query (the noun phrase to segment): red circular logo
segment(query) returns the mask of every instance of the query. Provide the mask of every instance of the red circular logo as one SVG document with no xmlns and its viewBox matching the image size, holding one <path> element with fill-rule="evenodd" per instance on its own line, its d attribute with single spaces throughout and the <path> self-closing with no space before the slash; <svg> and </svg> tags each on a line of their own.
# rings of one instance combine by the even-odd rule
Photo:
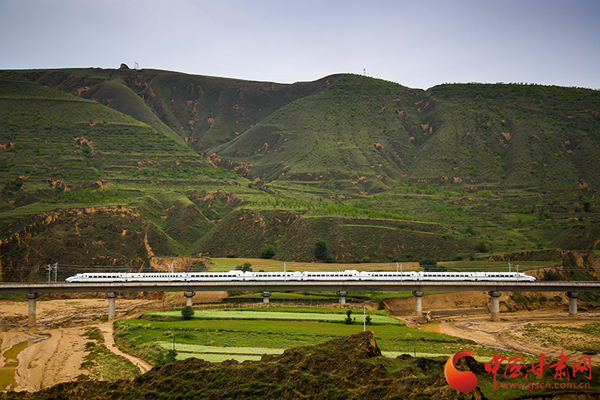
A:
<svg viewBox="0 0 600 400">
<path fill-rule="evenodd" d="M 460 371 L 455 368 L 457 361 L 464 356 L 470 356 L 479 359 L 472 351 L 463 350 L 456 353 L 448 359 L 445 365 L 445 369 L 444 370 L 446 379 L 449 385 L 454 389 L 460 392 L 466 393 L 474 390 L 477 385 L 477 378 L 474 373 L 467 371 Z"/>
</svg>

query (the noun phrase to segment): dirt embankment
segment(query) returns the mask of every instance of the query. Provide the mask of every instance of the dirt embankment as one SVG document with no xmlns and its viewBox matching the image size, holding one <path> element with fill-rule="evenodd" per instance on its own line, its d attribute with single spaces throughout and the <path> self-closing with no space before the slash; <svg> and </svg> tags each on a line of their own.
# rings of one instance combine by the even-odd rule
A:
<svg viewBox="0 0 600 400">
<path fill-rule="evenodd" d="M 16 391 L 35 391 L 53 386 L 59 383 L 75 381 L 79 375 L 88 375 L 88 370 L 80 368 L 89 352 L 85 345 L 91 340 L 83 335 L 90 327 L 98 327 L 103 334 L 106 347 L 115 353 L 128 359 L 143 372 L 147 372 L 151 367 L 148 363 L 121 351 L 114 343 L 112 336 L 112 322 L 103 322 L 109 310 L 106 298 L 74 298 L 57 300 L 37 300 L 37 326 L 27 328 L 28 312 L 28 302 L 24 300 L 0 300 L 0 367 L 7 362 L 3 354 L 17 344 L 28 341 L 44 338 L 19 353 L 18 358 L 19 363 L 15 373 Z M 160 310 L 164 303 L 155 295 L 129 299 L 117 298 L 117 317 L 133 317 L 150 310 Z M 227 292 L 201 292 L 194 297 L 194 302 L 217 302 L 227 297 Z M 181 292 L 172 297 L 165 298 L 165 306 L 185 304 L 186 299 Z"/>
<path fill-rule="evenodd" d="M 558 359 L 562 354 L 570 356 L 574 359 L 583 356 L 584 352 L 569 349 L 581 349 L 589 346 L 589 336 L 578 336 L 572 333 L 590 324 L 597 324 L 600 319 L 600 309 L 582 301 L 578 301 L 578 319 L 569 318 L 568 299 L 563 292 L 551 293 L 503 292 L 500 301 L 500 322 L 493 322 L 490 318 L 490 298 L 487 292 L 454 292 L 427 295 L 422 298 L 423 317 L 415 317 L 415 297 L 400 299 L 387 299 L 381 303 L 390 314 L 398 317 L 408 325 L 474 341 L 485 346 L 513 351 L 517 353 L 538 356 L 543 353 L 548 357 Z M 539 332 L 531 333 L 531 326 L 545 326 L 552 336 L 565 329 L 570 329 L 568 337 L 557 340 L 549 340 Z M 596 366 L 600 361 L 600 354 L 591 355 L 592 361 Z"/>
<path fill-rule="evenodd" d="M 425 295 L 422 299 L 422 308 L 423 312 L 442 310 L 451 310 L 456 311 L 454 315 L 465 315 L 474 314 L 473 310 L 478 310 L 480 315 L 490 311 L 490 297 L 488 292 L 481 292 L 454 292 Z M 501 313 L 549 308 L 558 309 L 568 314 L 568 299 L 565 292 L 501 292 L 500 303 L 500 309 Z M 388 313 L 394 316 L 412 316 L 415 312 L 415 301 L 413 296 L 406 298 L 393 298 L 384 300 L 380 304 Z M 586 302 L 578 301 L 579 311 L 587 311 L 589 306 Z"/>
</svg>

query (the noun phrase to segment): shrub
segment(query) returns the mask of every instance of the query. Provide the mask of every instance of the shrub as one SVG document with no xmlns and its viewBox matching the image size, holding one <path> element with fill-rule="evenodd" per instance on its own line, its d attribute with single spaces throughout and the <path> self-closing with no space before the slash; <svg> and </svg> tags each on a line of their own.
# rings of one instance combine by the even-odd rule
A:
<svg viewBox="0 0 600 400">
<path fill-rule="evenodd" d="M 260 257 L 266 259 L 270 259 L 274 257 L 275 253 L 275 247 L 272 245 L 268 245 L 264 247 L 263 248 L 261 251 Z"/>
<path fill-rule="evenodd" d="M 544 275 L 542 279 L 542 281 L 557 281 L 562 280 L 562 278 L 560 274 L 554 271 L 547 271 Z"/>
<path fill-rule="evenodd" d="M 344 319 L 344 323 L 347 324 L 352 324 L 354 323 L 354 319 L 351 317 L 352 311 L 353 310 L 347 310 L 346 313 L 347 317 Z"/>
<path fill-rule="evenodd" d="M 252 271 L 251 264 L 250 262 L 245 262 L 244 264 L 240 266 L 236 266 L 236 270 L 240 270 L 246 272 L 246 271 L 250 272 Z"/>
<path fill-rule="evenodd" d="M 155 362 L 157 366 L 161 366 L 174 362 L 176 359 L 177 354 L 176 350 L 171 349 L 167 351 L 166 355 L 162 352 L 160 352 L 157 356 L 155 360 Z"/>
<path fill-rule="evenodd" d="M 182 310 L 181 312 L 182 316 L 183 319 L 188 320 L 193 318 L 194 312 L 193 308 L 190 306 L 185 306 Z"/>
<path fill-rule="evenodd" d="M 477 244 L 475 249 L 480 253 L 485 253 L 489 252 L 489 249 L 485 242 L 482 241 Z"/>
<path fill-rule="evenodd" d="M 323 240 L 318 240 L 315 245 L 314 252 L 315 257 L 319 260 L 326 261 L 329 255 L 329 250 L 327 242 Z"/>
<path fill-rule="evenodd" d="M 586 212 L 590 212 L 591 210 L 591 202 L 587 201 L 584 201 L 583 204 L 583 211 Z"/>
</svg>

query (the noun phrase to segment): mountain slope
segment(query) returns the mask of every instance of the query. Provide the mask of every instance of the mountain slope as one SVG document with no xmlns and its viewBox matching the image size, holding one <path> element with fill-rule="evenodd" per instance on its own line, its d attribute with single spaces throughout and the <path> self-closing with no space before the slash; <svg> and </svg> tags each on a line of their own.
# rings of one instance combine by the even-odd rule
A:
<svg viewBox="0 0 600 400">
<path fill-rule="evenodd" d="M 63 252 L 70 259 L 96 265 L 109 262 L 145 264 L 153 256 L 194 255 L 222 256 L 231 255 L 258 256 L 263 245 L 272 244 L 279 259 L 314 260 L 314 242 L 325 239 L 337 261 L 409 261 L 429 256 L 442 260 L 482 256 L 487 254 L 558 247 L 581 250 L 598 249 L 600 161 L 600 92 L 587 89 L 508 84 L 471 84 L 441 85 L 425 91 L 359 75 L 342 74 L 290 85 L 245 81 L 154 70 L 105 70 L 92 68 L 36 71 L 0 71 L 0 257 L 3 269 L 52 262 Z M 122 237 L 101 230 L 103 217 L 115 215 Z M 122 207 L 140 217 L 133 223 L 111 207 Z M 36 250 L 42 242 L 57 243 L 56 249 Z M 122 245 L 129 239 L 135 252 L 124 252 Z M 54 220 L 61 227 L 73 222 L 73 229 L 52 228 Z M 86 235 L 77 230 L 80 219 L 86 227 Z M 74 242 L 81 253 L 68 248 Z M 98 236 L 90 233 L 97 224 Z M 87 209 L 85 216 L 75 210 Z"/>
<path fill-rule="evenodd" d="M 415 114 L 419 113 L 417 104 L 424 93 L 420 91 L 410 90 L 399 85 L 360 76 L 344 75 L 336 80 L 325 90 L 298 100 L 282 108 L 257 125 L 242 134 L 232 142 L 215 149 L 217 156 L 223 159 L 230 159 L 252 164 L 251 175 L 267 181 L 279 180 L 310 182 L 329 187 L 360 187 L 364 189 L 379 188 L 393 185 L 410 163 L 416 147 L 413 141 L 416 132 L 420 130 Z"/>
</svg>

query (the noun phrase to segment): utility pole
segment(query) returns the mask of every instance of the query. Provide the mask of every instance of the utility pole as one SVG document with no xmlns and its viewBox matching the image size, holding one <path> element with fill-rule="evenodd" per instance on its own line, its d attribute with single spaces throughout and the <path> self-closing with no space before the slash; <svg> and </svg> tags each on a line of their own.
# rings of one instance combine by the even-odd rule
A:
<svg viewBox="0 0 600 400">
<path fill-rule="evenodd" d="M 48 264 L 46 267 L 46 268 L 48 272 L 48 283 L 52 282 L 51 281 L 52 271 L 54 271 L 54 282 L 57 282 L 57 274 L 58 264 L 56 263 L 52 264 Z"/>
</svg>

